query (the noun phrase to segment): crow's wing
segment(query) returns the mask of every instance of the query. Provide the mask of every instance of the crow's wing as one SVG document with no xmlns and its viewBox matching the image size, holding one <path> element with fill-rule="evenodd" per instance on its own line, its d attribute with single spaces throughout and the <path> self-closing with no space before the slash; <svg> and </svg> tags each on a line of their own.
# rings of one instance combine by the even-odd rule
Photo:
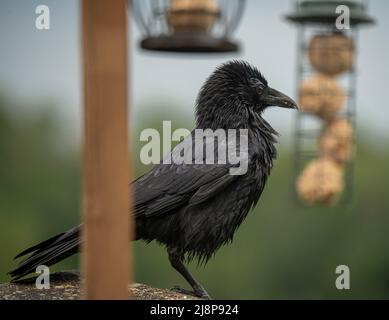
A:
<svg viewBox="0 0 389 320">
<path fill-rule="evenodd" d="M 195 152 L 194 139 L 187 138 L 172 150 L 172 152 L 166 157 L 163 162 L 157 165 L 150 171 L 134 182 L 135 200 L 135 216 L 140 216 L 151 217 L 173 212 L 177 209 L 183 206 L 188 205 L 192 206 L 209 200 L 233 182 L 240 176 L 231 174 L 230 169 L 236 165 L 227 163 L 223 164 L 191 164 L 187 162 L 179 164 L 174 161 L 170 164 L 165 164 L 168 157 L 175 160 L 180 154 L 182 157 L 182 150 L 187 150 L 186 148 L 192 148 L 192 154 L 189 156 L 193 163 L 199 163 L 199 157 L 202 157 L 204 162 L 207 154 L 202 155 Z M 218 153 L 226 151 L 231 141 L 219 142 L 214 144 L 214 148 Z M 243 156 L 244 152 L 241 147 L 240 152 L 241 159 L 247 159 Z"/>
<path fill-rule="evenodd" d="M 153 170 L 144 176 L 135 183 L 135 215 L 144 215 L 148 217 L 167 213 L 189 203 L 194 204 L 208 200 L 217 193 L 221 191 L 237 177 L 229 175 L 228 168 L 222 166 L 214 167 L 210 165 L 185 165 L 187 164 L 178 165 L 174 164 L 168 165 L 159 164 L 157 170 Z"/>
</svg>

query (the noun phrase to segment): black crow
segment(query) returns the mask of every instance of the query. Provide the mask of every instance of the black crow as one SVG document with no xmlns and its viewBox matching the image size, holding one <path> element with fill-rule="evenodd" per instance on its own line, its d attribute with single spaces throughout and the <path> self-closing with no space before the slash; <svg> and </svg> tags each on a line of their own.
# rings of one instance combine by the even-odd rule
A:
<svg viewBox="0 0 389 320">
<path fill-rule="evenodd" d="M 235 129 L 247 133 L 247 149 L 237 143 L 238 152 L 246 154 L 247 170 L 244 174 L 232 174 L 230 169 L 237 165 L 230 162 L 213 164 L 205 163 L 177 163 L 173 160 L 171 164 L 162 162 L 134 182 L 134 214 L 136 225 L 136 238 L 149 242 L 155 240 L 166 247 L 171 265 L 186 279 L 198 297 L 210 298 L 206 291 L 187 269 L 184 263 L 196 258 L 201 262 L 207 262 L 218 248 L 232 241 L 234 233 L 253 206 L 255 206 L 262 192 L 276 156 L 275 146 L 277 133 L 262 117 L 263 111 L 270 106 L 297 109 L 296 103 L 289 97 L 270 87 L 265 79 L 257 69 L 246 62 L 240 61 L 230 61 L 220 66 L 206 81 L 199 93 L 196 105 L 196 129 L 226 130 Z M 25 250 L 16 257 L 31 254 L 9 273 L 16 280 L 34 271 L 38 265 L 51 265 L 77 252 L 80 244 L 80 225 L 67 231 Z M 170 153 L 175 158 L 181 145 L 189 143 L 187 138 Z M 214 143 L 213 147 L 216 154 L 218 143 Z M 192 160 L 199 156 L 193 153 Z"/>
</svg>

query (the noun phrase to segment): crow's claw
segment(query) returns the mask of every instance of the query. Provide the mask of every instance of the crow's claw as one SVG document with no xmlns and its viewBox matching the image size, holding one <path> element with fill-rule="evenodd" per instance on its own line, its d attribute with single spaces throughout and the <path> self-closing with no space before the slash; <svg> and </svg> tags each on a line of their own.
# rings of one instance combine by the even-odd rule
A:
<svg viewBox="0 0 389 320">
<path fill-rule="evenodd" d="M 195 296 L 203 299 L 210 300 L 211 300 L 211 298 L 207 292 L 204 289 L 200 288 L 198 290 L 194 291 L 184 289 L 178 286 L 175 286 L 169 290 L 186 295 Z"/>
</svg>

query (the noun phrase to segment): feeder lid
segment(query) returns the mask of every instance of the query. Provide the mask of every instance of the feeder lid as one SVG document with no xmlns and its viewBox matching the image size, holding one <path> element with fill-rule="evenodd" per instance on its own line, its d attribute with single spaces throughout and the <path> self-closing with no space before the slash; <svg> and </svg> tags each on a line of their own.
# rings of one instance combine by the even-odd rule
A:
<svg viewBox="0 0 389 320">
<path fill-rule="evenodd" d="M 286 19 L 292 22 L 299 23 L 323 23 L 332 24 L 340 14 L 335 12 L 337 7 L 343 5 L 349 7 L 350 11 L 350 22 L 352 25 L 365 24 L 370 24 L 374 23 L 374 19 L 368 15 L 367 6 L 364 2 L 352 0 L 303 0 L 301 1 L 297 1 L 295 12 L 287 15 Z"/>
<path fill-rule="evenodd" d="M 179 32 L 181 33 L 175 33 L 171 35 L 164 35 L 144 38 L 140 44 L 142 49 L 157 51 L 182 52 L 212 53 L 233 52 L 239 51 L 239 46 L 235 43 L 225 38 L 217 38 L 207 33 Z"/>
</svg>

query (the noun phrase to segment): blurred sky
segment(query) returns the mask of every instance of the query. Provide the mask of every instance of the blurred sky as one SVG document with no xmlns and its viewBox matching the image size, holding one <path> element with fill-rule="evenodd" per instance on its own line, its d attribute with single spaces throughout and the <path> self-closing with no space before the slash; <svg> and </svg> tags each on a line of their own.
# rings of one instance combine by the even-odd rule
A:
<svg viewBox="0 0 389 320">
<path fill-rule="evenodd" d="M 57 125 L 71 131 L 70 138 L 78 143 L 81 124 L 81 72 L 79 18 L 79 0 L 0 0 L 0 93 L 16 98 L 18 103 L 12 108 L 21 116 L 32 113 L 51 100 L 60 113 L 63 121 Z M 242 54 L 230 55 L 183 56 L 176 54 L 147 53 L 138 49 L 139 32 L 136 26 L 131 26 L 131 63 L 132 81 L 131 98 L 133 108 L 132 112 L 134 122 L 140 116 L 164 111 L 167 103 L 171 102 L 189 117 L 193 117 L 193 106 L 197 92 L 205 79 L 217 65 L 231 58 L 242 58 L 258 66 L 267 78 L 272 86 L 295 97 L 296 29 L 282 19 L 283 15 L 291 10 L 292 2 L 288 0 L 269 1 L 261 0 L 248 0 L 245 13 L 241 24 L 235 35 L 243 45 Z M 381 142 L 389 142 L 389 107 L 387 103 L 387 97 L 389 62 L 389 21 L 387 17 L 389 13 L 389 2 L 385 0 L 371 0 L 370 5 L 370 12 L 378 21 L 378 25 L 361 30 L 358 64 L 359 73 L 358 84 L 358 114 L 359 128 Z M 293 114 L 284 110 L 273 109 L 266 112 L 266 117 L 277 130 L 281 132 L 285 140 L 292 134 Z M 35 27 L 35 7 L 40 4 L 49 5 L 51 16 L 51 29 L 47 31 L 38 31 Z M 168 112 L 165 119 L 169 119 Z"/>
</svg>

